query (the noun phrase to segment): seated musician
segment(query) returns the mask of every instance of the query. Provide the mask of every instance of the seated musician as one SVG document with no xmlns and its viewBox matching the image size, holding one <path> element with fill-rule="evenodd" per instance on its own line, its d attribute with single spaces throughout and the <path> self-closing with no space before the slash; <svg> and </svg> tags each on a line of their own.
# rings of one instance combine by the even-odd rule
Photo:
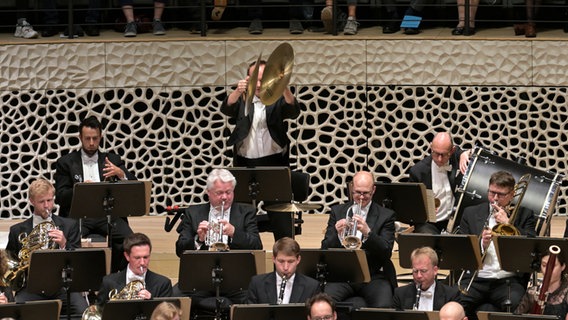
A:
<svg viewBox="0 0 568 320">
<path fill-rule="evenodd" d="M 142 285 L 134 293 L 138 298 L 147 300 L 156 297 L 170 297 L 172 294 L 172 285 L 170 279 L 162 275 L 155 273 L 148 269 L 150 260 L 152 247 L 150 239 L 144 234 L 140 233 L 134 233 L 127 236 L 123 242 L 124 254 L 128 264 L 126 269 L 118 272 L 107 275 L 103 279 L 101 287 L 98 293 L 97 303 L 101 305 L 105 304 L 109 299 L 109 293 L 114 289 L 119 292 L 133 281 L 139 281 Z M 121 299 L 120 294 L 115 298 Z"/>
<path fill-rule="evenodd" d="M 535 307 L 536 301 L 545 302 L 538 314 L 551 315 L 556 315 L 560 319 L 568 319 L 568 279 L 566 273 L 565 255 L 561 254 L 557 254 L 553 265 L 549 266 L 550 254 L 542 257 L 540 267 L 544 280 L 550 271 L 549 279 L 547 286 L 546 295 L 542 296 L 541 289 L 544 285 L 540 287 L 536 286 L 529 288 L 521 300 L 514 313 L 519 314 L 536 313 Z"/>
<path fill-rule="evenodd" d="M 328 295 L 324 293 L 318 293 L 306 301 L 306 306 L 308 313 L 307 320 L 337 320 L 337 314 L 335 308 L 335 304 L 332 298 Z"/>
<path fill-rule="evenodd" d="M 185 211 L 182 221 L 177 229 L 179 236 L 176 242 L 176 255 L 181 256 L 185 250 L 210 250 L 209 244 L 217 243 L 208 237 L 208 230 L 220 222 L 222 226 L 222 237 L 218 240 L 228 246 L 229 250 L 262 250 L 262 243 L 258 231 L 255 215 L 255 208 L 249 205 L 233 203 L 236 180 L 230 171 L 223 169 L 213 169 L 207 177 L 207 192 L 209 203 L 191 206 Z M 201 291 L 189 294 L 180 292 L 176 284 L 174 291 L 175 296 L 185 296 L 189 295 L 192 299 L 192 306 L 198 307 L 201 301 L 207 298 L 215 296 L 215 292 Z M 225 298 L 226 304 L 239 303 L 246 303 L 246 290 L 239 290 L 235 292 L 225 292 L 221 293 Z M 239 265 L 234 267 L 238 269 Z"/>
<path fill-rule="evenodd" d="M 427 189 L 432 190 L 436 199 L 441 200 L 436 212 L 436 221 L 416 224 L 414 232 L 419 233 L 439 234 L 446 229 L 450 218 L 455 201 L 455 194 L 456 186 L 462 181 L 462 174 L 466 171 L 471 151 L 463 151 L 458 147 L 454 145 L 452 137 L 449 132 L 438 132 L 434 137 L 430 145 L 431 154 L 411 167 L 409 173 L 409 182 L 423 182 Z"/>
<path fill-rule="evenodd" d="M 273 246 L 273 262 L 275 267 L 275 271 L 269 273 L 257 275 L 252 278 L 248 288 L 247 300 L 249 304 L 275 304 L 304 303 L 307 299 L 316 294 L 319 290 L 319 282 L 295 271 L 300 262 L 301 258 L 299 244 L 293 239 L 288 237 L 284 237 L 275 242 Z"/>
<path fill-rule="evenodd" d="M 353 178 L 353 186 L 352 190 L 354 202 L 361 208 L 361 215 L 353 215 L 357 223 L 356 237 L 360 237 L 362 243 L 361 248 L 365 252 L 371 277 L 371 282 L 363 284 L 328 282 L 324 290 L 338 302 L 343 302 L 348 298 L 354 307 L 375 307 L 390 308 L 392 304 L 393 291 L 397 284 L 395 270 L 391 260 L 392 249 L 395 238 L 394 233 L 395 212 L 383 207 L 372 201 L 375 190 L 373 173 L 365 171 L 359 171 Z M 347 212 L 352 210 L 353 203 L 333 206 L 330 213 L 325 236 L 321 244 L 321 249 L 336 248 L 342 248 L 342 236 L 348 224 L 346 217 Z M 350 299 L 353 297 L 360 297 L 365 302 L 361 304 L 361 299 Z"/>
<path fill-rule="evenodd" d="M 5 282 L 4 276 L 8 270 L 8 258 L 5 250 L 0 250 L 0 304 L 5 304 L 9 302 L 14 302 L 13 292 L 8 283 Z"/>
<path fill-rule="evenodd" d="M 40 178 L 31 183 L 29 187 L 29 201 L 33 208 L 33 213 L 31 217 L 10 227 L 6 250 L 11 254 L 14 259 L 18 259 L 20 250 L 24 250 L 29 251 L 30 256 L 33 249 L 29 246 L 36 246 L 32 238 L 28 240 L 25 247 L 19 239 L 21 235 L 29 235 L 33 232 L 38 232 L 43 235 L 47 231 L 49 242 L 54 244 L 54 246 L 48 243 L 37 243 L 37 247 L 46 248 L 75 249 L 81 246 L 79 230 L 77 222 L 72 219 L 66 218 L 53 214 L 55 190 L 54 186 L 47 180 Z M 16 290 L 15 301 L 18 303 L 29 301 L 61 299 L 65 308 L 67 304 L 66 294 L 63 288 L 55 295 L 51 295 L 29 292 L 25 283 L 22 288 L 16 283 L 12 283 L 13 290 Z M 72 292 L 70 295 L 71 314 L 81 314 L 87 306 L 86 300 L 77 292 Z M 20 265 L 29 264 L 29 261 L 24 261 L 20 260 Z M 25 269 L 23 277 L 27 277 L 27 269 Z M 16 280 L 13 282 L 20 282 Z"/>
<path fill-rule="evenodd" d="M 445 304 L 440 310 L 439 315 L 439 319 L 442 320 L 468 320 L 468 319 L 465 315 L 465 313 L 464 309 L 462 305 L 454 301 L 450 301 Z"/>
<path fill-rule="evenodd" d="M 438 257 L 435 251 L 429 247 L 423 247 L 412 250 L 411 255 L 413 282 L 405 286 L 396 288 L 394 292 L 393 307 L 398 310 L 422 310 L 427 311 L 440 310 L 448 301 L 459 301 L 459 291 L 454 287 L 449 286 L 436 279 L 438 271 Z"/>
<path fill-rule="evenodd" d="M 461 302 L 464 306 L 469 319 L 477 319 L 476 311 L 497 311 L 506 312 L 509 306 L 511 310 L 515 310 L 521 298 L 525 292 L 527 281 L 526 275 L 513 273 L 502 269 L 497 256 L 493 239 L 492 228 L 497 225 L 512 225 L 517 228 L 521 235 L 535 236 L 535 224 L 534 215 L 532 211 L 522 207 L 510 210 L 509 206 L 514 198 L 515 179 L 509 172 L 499 171 L 492 174 L 489 181 L 488 201 L 483 203 L 465 208 L 460 224 L 460 233 L 465 234 L 481 235 L 480 242 L 482 251 L 485 255 L 482 267 L 471 283 L 469 291 L 461 296 Z M 468 271 L 464 276 L 461 282 L 462 289 L 466 287 L 473 275 L 473 271 Z M 504 304 L 508 301 L 512 302 L 510 306 Z M 511 215 L 516 212 L 515 216 Z"/>
</svg>

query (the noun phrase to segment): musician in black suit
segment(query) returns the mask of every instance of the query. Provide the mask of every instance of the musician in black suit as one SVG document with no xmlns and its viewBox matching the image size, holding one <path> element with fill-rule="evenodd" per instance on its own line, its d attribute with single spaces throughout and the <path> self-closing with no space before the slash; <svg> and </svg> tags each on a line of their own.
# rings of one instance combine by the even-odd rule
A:
<svg viewBox="0 0 568 320">
<path fill-rule="evenodd" d="M 29 187 L 29 201 L 33 208 L 33 213 L 31 217 L 10 227 L 6 250 L 14 259 L 18 259 L 19 253 L 23 246 L 19 240 L 20 234 L 30 235 L 36 226 L 45 222 L 51 222 L 58 228 L 47 231 L 48 238 L 55 244 L 55 249 L 72 249 L 79 248 L 81 244 L 78 225 L 74 220 L 58 216 L 53 214 L 55 189 L 51 183 L 44 179 L 40 178 L 32 182 Z M 15 302 L 22 303 L 28 301 L 60 299 L 66 304 L 67 299 L 63 288 L 57 293 L 53 295 L 41 294 L 28 292 L 27 286 L 16 288 Z M 87 306 L 86 300 L 82 298 L 81 294 L 73 291 L 70 296 L 71 302 L 71 314 L 81 314 Z M 48 244 L 41 244 L 41 248 L 47 249 Z M 29 240 L 31 246 L 34 240 Z"/>
<path fill-rule="evenodd" d="M 440 204 L 437 209 L 435 222 L 418 223 L 414 225 L 416 233 L 422 233 L 439 234 L 446 229 L 455 201 L 455 194 L 456 186 L 462 181 L 462 174 L 466 171 L 468 161 L 471 151 L 463 151 L 458 147 L 454 145 L 450 132 L 439 132 L 434 137 L 430 145 L 431 154 L 420 161 L 410 168 L 409 177 L 409 182 L 423 182 L 427 189 L 433 190 L 434 197 L 440 200 Z"/>
<path fill-rule="evenodd" d="M 98 294 L 97 303 L 101 305 L 105 304 L 109 299 L 109 292 L 115 288 L 119 293 L 128 283 L 136 280 L 141 281 L 143 285 L 143 289 L 137 292 L 139 298 L 147 300 L 158 297 L 170 297 L 172 294 L 172 285 L 170 279 L 162 275 L 152 272 L 148 268 L 150 262 L 152 246 L 150 240 L 145 234 L 139 233 L 133 233 L 126 237 L 123 244 L 124 250 L 124 255 L 128 262 L 127 268 L 119 272 L 110 274 L 104 277 Z"/>
<path fill-rule="evenodd" d="M 220 111 L 235 121 L 235 127 L 228 140 L 227 144 L 233 147 L 233 167 L 289 166 L 289 147 L 290 141 L 287 135 L 288 126 L 284 119 L 296 119 L 301 113 L 300 105 L 289 88 L 285 89 L 282 95 L 274 104 L 266 106 L 259 100 L 260 88 L 266 64 L 266 61 L 259 61 L 258 79 L 250 113 L 245 112 L 246 102 L 244 96 L 247 90 L 249 80 L 256 65 L 255 61 L 247 67 L 247 77 L 239 81 L 236 88 L 223 102 Z M 264 227 L 264 221 L 260 220 L 260 227 L 273 232 L 275 241 L 284 236 L 294 237 L 294 231 L 292 227 L 291 215 L 287 214 L 268 212 L 268 226 Z"/>
<path fill-rule="evenodd" d="M 233 203 L 236 180 L 229 170 L 223 169 L 213 169 L 207 177 L 207 192 L 209 203 L 191 206 L 185 211 L 182 221 L 177 229 L 179 236 L 176 242 L 176 254 L 180 257 L 185 250 L 208 250 L 210 242 L 223 242 L 232 250 L 262 250 L 262 243 L 258 231 L 255 216 L 255 208 L 249 205 Z M 228 303 L 246 303 L 246 290 L 239 290 L 232 293 L 226 292 L 222 294 L 229 299 Z M 219 223 L 222 225 L 222 238 L 217 241 L 210 241 L 207 236 L 208 230 Z M 192 299 L 192 305 L 198 304 L 201 300 L 216 295 L 212 292 L 198 292 L 190 295 Z M 175 295 L 188 295 L 179 291 L 176 284 Z"/>
<path fill-rule="evenodd" d="M 84 182 L 94 182 L 128 180 L 136 180 L 135 176 L 127 170 L 120 156 L 112 153 L 100 152 L 99 147 L 102 136 L 102 125 L 94 115 L 83 120 L 79 127 L 79 137 L 82 145 L 80 150 L 74 151 L 58 159 L 56 165 L 56 171 L 54 176 L 56 191 L 56 202 L 60 207 L 60 215 L 65 217 L 69 215 L 73 194 L 73 187 L 75 183 Z M 111 222 L 112 258 L 111 271 L 115 272 L 124 268 L 127 260 L 124 260 L 122 244 L 126 236 L 132 233 L 126 218 L 113 218 Z M 82 219 L 81 232 L 83 237 L 93 233 L 107 236 L 107 218 L 88 218 Z"/>
<path fill-rule="evenodd" d="M 422 310 L 427 311 L 440 310 L 448 301 L 459 301 L 459 292 L 457 288 L 449 286 L 437 280 L 438 266 L 438 257 L 435 251 L 429 247 L 422 247 L 413 250 L 411 255 L 413 282 L 405 286 L 396 288 L 394 292 L 393 304 L 393 308 L 399 310 Z"/>
<path fill-rule="evenodd" d="M 489 181 L 488 202 L 483 203 L 465 208 L 460 224 L 460 233 L 465 234 L 481 235 L 480 245 L 485 257 L 483 264 L 472 284 L 468 294 L 461 296 L 461 302 L 464 306 L 469 319 L 477 319 L 476 311 L 507 311 L 507 306 L 503 303 L 509 299 L 511 303 L 510 310 L 515 310 L 526 289 L 527 281 L 526 275 L 522 275 L 507 271 L 502 269 L 496 253 L 492 232 L 493 227 L 500 224 L 510 224 L 517 228 L 522 235 L 535 237 L 535 227 L 534 212 L 519 206 L 514 218 L 508 207 L 514 197 L 515 179 L 509 172 L 499 171 L 492 174 Z M 462 280 L 462 286 L 466 286 L 472 276 L 472 271 L 467 271 Z"/>
<path fill-rule="evenodd" d="M 391 260 L 392 249 L 395 238 L 394 233 L 395 212 L 383 207 L 372 201 L 375 190 L 373 174 L 365 171 L 361 171 L 354 175 L 352 192 L 354 201 L 361 204 L 362 215 L 353 215 L 357 223 L 357 236 L 362 238 L 362 248 L 365 252 L 371 276 L 371 282 L 364 284 L 328 283 L 325 288 L 325 292 L 331 295 L 337 302 L 341 302 L 352 296 L 358 296 L 364 298 L 366 307 L 376 307 L 389 308 L 392 304 L 393 289 L 397 286 L 396 273 Z M 341 236 L 348 223 L 345 218 L 348 211 L 352 211 L 353 202 L 332 207 L 327 226 L 325 236 L 321 244 L 322 249 L 343 248 Z"/>
<path fill-rule="evenodd" d="M 273 262 L 275 267 L 275 271 L 269 273 L 257 275 L 252 278 L 248 288 L 248 293 L 247 300 L 249 304 L 274 304 L 303 303 L 309 298 L 319 292 L 319 282 L 295 271 L 301 260 L 300 249 L 299 245 L 293 238 L 284 237 L 275 242 L 273 246 Z"/>
</svg>

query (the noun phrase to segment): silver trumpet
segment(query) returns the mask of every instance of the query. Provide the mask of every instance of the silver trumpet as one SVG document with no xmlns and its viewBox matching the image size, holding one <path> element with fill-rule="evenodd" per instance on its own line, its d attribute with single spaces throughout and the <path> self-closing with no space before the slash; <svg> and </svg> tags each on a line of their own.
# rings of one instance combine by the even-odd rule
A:
<svg viewBox="0 0 568 320">
<path fill-rule="evenodd" d="M 224 218 L 224 210 L 225 202 L 223 201 L 221 205 L 221 210 L 219 216 L 216 217 L 214 213 L 210 213 L 209 218 L 209 227 L 206 235 L 205 244 L 209 247 L 209 251 L 229 251 L 229 245 L 223 241 L 223 229 L 224 225 L 218 221 Z"/>
<path fill-rule="evenodd" d="M 357 235 L 357 220 L 354 219 L 354 216 L 357 215 L 361 216 L 362 212 L 362 201 L 360 200 L 359 202 L 355 202 L 348 210 L 346 214 L 346 225 L 341 235 L 342 245 L 347 249 L 359 249 L 362 245 L 362 241 L 361 237 Z"/>
</svg>

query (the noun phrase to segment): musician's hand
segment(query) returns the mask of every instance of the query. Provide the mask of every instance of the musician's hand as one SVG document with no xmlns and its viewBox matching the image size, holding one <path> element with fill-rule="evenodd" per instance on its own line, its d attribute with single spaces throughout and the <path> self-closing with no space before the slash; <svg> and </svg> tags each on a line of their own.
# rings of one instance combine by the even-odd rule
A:
<svg viewBox="0 0 568 320">
<path fill-rule="evenodd" d="M 4 292 L 1 292 L 0 295 L 0 304 L 4 304 L 8 303 L 8 300 Z"/>
<path fill-rule="evenodd" d="M 209 225 L 208 221 L 204 220 L 205 221 L 200 222 L 199 226 L 198 224 L 197 232 L 199 240 L 199 241 L 204 242 L 206 237 L 207 232 L 209 227 Z"/>
<path fill-rule="evenodd" d="M 123 170 L 111 162 L 108 158 L 105 158 L 105 162 L 103 170 L 103 177 L 106 179 L 111 177 L 116 176 L 121 180 L 125 178 L 125 174 Z"/>
<path fill-rule="evenodd" d="M 139 291 L 138 294 L 139 297 L 145 300 L 148 300 L 152 298 L 152 294 L 147 290 L 145 289 L 143 289 Z"/>
<path fill-rule="evenodd" d="M 462 152 L 460 156 L 459 165 L 460 172 L 464 175 L 466 171 L 469 164 L 469 159 L 471 156 L 473 152 L 474 151 L 470 149 L 470 150 Z"/>
<path fill-rule="evenodd" d="M 227 235 L 232 238 L 234 234 L 235 230 L 235 228 L 229 221 L 224 219 L 220 219 L 219 222 L 223 224 L 223 234 L 226 235 Z"/>
<path fill-rule="evenodd" d="M 64 234 L 62 230 L 57 229 L 53 229 L 49 231 L 48 230 L 48 235 L 51 239 L 54 242 L 58 244 L 59 248 L 64 249 L 66 245 L 66 239 Z"/>
<path fill-rule="evenodd" d="M 236 90 L 241 94 L 245 93 L 247 91 L 248 83 L 250 77 L 248 75 L 245 79 L 241 80 L 238 82 Z"/>
<path fill-rule="evenodd" d="M 492 235 L 492 231 L 491 229 L 485 228 L 482 232 L 481 236 L 482 238 L 482 243 L 484 250 L 487 250 L 491 241 Z"/>
<path fill-rule="evenodd" d="M 336 230 L 339 235 L 341 235 L 347 224 L 347 223 L 346 219 L 342 219 L 338 221 L 337 221 L 335 225 Z"/>
<path fill-rule="evenodd" d="M 357 229 L 365 236 L 369 236 L 367 235 L 371 232 L 370 228 L 363 217 L 359 215 L 355 215 L 354 218 L 357 222 Z"/>
<path fill-rule="evenodd" d="M 502 224 L 503 223 L 508 224 L 509 222 L 509 218 L 507 212 L 501 207 L 497 205 L 499 204 L 492 204 L 494 203 L 491 204 L 493 211 L 493 215 L 495 220 L 498 224 Z"/>
</svg>

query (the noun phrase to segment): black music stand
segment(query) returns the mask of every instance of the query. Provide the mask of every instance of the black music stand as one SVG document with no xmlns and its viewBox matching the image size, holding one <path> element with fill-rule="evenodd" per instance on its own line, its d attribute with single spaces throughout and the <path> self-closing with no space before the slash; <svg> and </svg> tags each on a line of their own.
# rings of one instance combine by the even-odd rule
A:
<svg viewBox="0 0 568 320">
<path fill-rule="evenodd" d="M 320 288 L 323 293 L 326 282 L 339 282 L 362 283 L 370 282 L 370 274 L 365 253 L 363 250 L 337 249 L 301 249 L 301 262 L 297 268 L 297 272 L 312 277 L 320 282 Z"/>
<path fill-rule="evenodd" d="M 538 319 L 547 320 L 558 320 L 558 316 L 548 315 L 520 314 L 516 314 L 500 312 L 494 312 L 478 311 L 477 313 L 479 320 L 540 320 Z"/>
<path fill-rule="evenodd" d="M 23 303 L 18 303 L 0 304 L 0 318 L 13 318 L 17 320 L 38 319 L 59 319 L 62 304 L 61 300 L 45 300 L 41 301 L 31 301 Z"/>
<path fill-rule="evenodd" d="M 161 297 L 163 298 L 153 298 L 150 300 L 109 300 L 105 305 L 102 312 L 102 320 L 109 320 L 140 319 L 150 319 L 155 308 L 162 302 L 168 302 L 172 303 L 182 310 L 182 315 L 181 319 L 185 320 L 189 320 L 190 314 L 190 303 L 191 299 L 187 297 L 173 297 L 167 298 Z"/>
<path fill-rule="evenodd" d="M 108 247 L 112 247 L 112 228 L 111 217 L 143 216 L 146 212 L 146 208 L 149 207 L 149 197 L 146 197 L 146 184 L 142 181 L 122 181 L 114 183 L 107 182 L 89 183 L 75 183 L 74 188 L 70 212 L 70 217 L 78 219 L 89 218 L 107 218 Z"/>
<path fill-rule="evenodd" d="M 235 176 L 237 183 L 234 194 L 234 202 L 252 203 L 256 207 L 256 201 L 283 202 L 292 202 L 291 174 L 289 167 L 258 167 L 254 168 L 237 167 L 233 168 L 226 168 Z"/>
<path fill-rule="evenodd" d="M 376 189 L 373 197 L 373 201 L 395 211 L 397 220 L 404 223 L 412 225 L 419 223 L 426 223 L 429 219 L 429 209 L 426 188 L 423 183 L 389 183 L 375 182 Z"/>
<path fill-rule="evenodd" d="M 540 261 L 541 257 L 547 255 L 551 245 L 555 245 L 559 246 L 561 250 L 560 254 L 568 259 L 568 239 L 564 238 L 532 238 L 524 236 L 499 236 L 495 238 L 495 247 L 503 270 L 514 272 L 527 272 L 540 271 Z"/>
<path fill-rule="evenodd" d="M 216 299 L 215 319 L 221 319 L 221 307 L 223 300 L 220 295 L 221 292 L 227 292 L 247 289 L 250 281 L 251 277 L 259 273 L 264 273 L 264 270 L 260 270 L 256 267 L 261 264 L 258 260 L 264 259 L 264 251 L 244 250 L 236 250 L 224 252 L 194 251 L 187 251 L 183 253 L 180 259 L 179 279 L 178 286 L 181 291 L 193 293 L 197 291 L 214 291 Z"/>
<path fill-rule="evenodd" d="M 99 289 L 103 278 L 106 274 L 106 249 L 98 248 L 94 249 L 58 250 L 37 250 L 33 252 L 30 258 L 30 262 L 27 285 L 28 292 L 49 295 L 53 295 L 59 292 L 62 288 L 65 290 L 67 302 L 67 319 L 70 319 L 70 292 L 95 291 Z"/>
<path fill-rule="evenodd" d="M 378 319 L 385 320 L 429 320 L 429 313 L 433 313 L 426 311 L 398 311 L 391 309 L 369 308 L 362 308 L 355 310 L 351 313 L 351 320 L 374 320 Z"/>
<path fill-rule="evenodd" d="M 292 304 L 273 305 L 265 304 L 249 304 L 251 305 L 236 304 L 231 307 L 231 320 L 248 320 L 252 319 L 259 320 L 279 320 L 302 319 L 306 319 L 308 314 L 304 303 L 296 303 Z"/>
</svg>

